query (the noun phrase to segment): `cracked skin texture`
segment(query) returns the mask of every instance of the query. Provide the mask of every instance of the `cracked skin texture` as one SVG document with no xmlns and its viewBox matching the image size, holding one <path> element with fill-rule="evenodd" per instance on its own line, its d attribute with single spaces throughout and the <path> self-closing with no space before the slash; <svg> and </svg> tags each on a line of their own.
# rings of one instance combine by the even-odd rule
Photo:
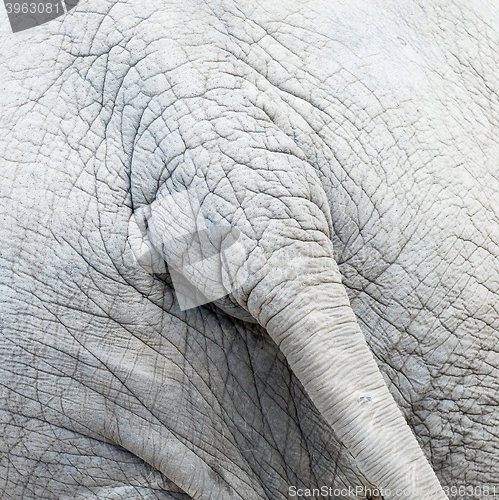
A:
<svg viewBox="0 0 499 500">
<path fill-rule="evenodd" d="M 329 428 L 263 327 L 232 317 L 228 302 L 180 312 L 167 276 L 151 276 L 135 266 L 127 240 L 127 224 L 134 210 L 155 201 L 161 189 L 206 188 L 207 218 L 250 222 L 244 228 L 265 240 L 265 231 L 272 226 L 258 184 L 272 178 L 276 190 L 264 194 L 284 201 L 274 218 L 286 218 L 302 239 L 317 231 L 331 240 L 351 305 L 386 383 L 443 486 L 499 486 L 498 451 L 499 214 L 497 164 L 499 13 L 491 2 L 473 8 L 466 2 L 337 3 L 333 2 L 200 2 L 186 0 L 145 6 L 142 2 L 80 2 L 70 15 L 12 36 L 2 12 L 0 71 L 0 212 L 1 427 L 0 496 L 6 499 L 112 498 L 116 499 L 287 498 L 288 487 L 338 487 L 369 485 L 352 457 Z M 308 212 L 295 212 L 294 200 L 309 196 Z M 238 202 L 251 213 L 233 212 Z M 244 167 L 253 167 L 256 174 L 247 178 Z M 284 157 L 292 168 L 279 168 Z"/>
</svg>

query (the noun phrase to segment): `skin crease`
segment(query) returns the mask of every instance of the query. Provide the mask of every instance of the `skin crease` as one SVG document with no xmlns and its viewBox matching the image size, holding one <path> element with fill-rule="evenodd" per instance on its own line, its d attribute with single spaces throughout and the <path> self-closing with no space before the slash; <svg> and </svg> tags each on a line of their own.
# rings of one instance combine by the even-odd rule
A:
<svg viewBox="0 0 499 500">
<path fill-rule="evenodd" d="M 498 266 L 497 93 L 498 11 L 492 3 L 472 9 L 468 3 L 310 2 L 264 3 L 166 2 L 161 4 L 82 2 L 68 16 L 13 36 L 2 13 L 0 184 L 2 220 L 0 303 L 3 458 L 0 471 L 2 498 L 288 498 L 288 486 L 345 488 L 370 485 L 354 459 L 319 413 L 264 327 L 233 318 L 242 302 L 256 318 L 266 307 L 236 294 L 222 303 L 180 312 L 167 275 L 151 276 L 136 265 L 126 237 L 132 211 L 188 186 L 218 194 L 216 200 L 204 199 L 207 220 L 250 221 L 252 231 L 271 225 L 256 194 L 266 179 L 277 179 L 272 198 L 291 197 L 283 213 L 307 231 L 327 235 L 315 249 L 318 255 L 332 247 L 354 312 L 387 385 L 444 488 L 468 487 L 467 496 L 480 498 L 477 488 L 499 489 L 497 417 L 498 391 Z M 260 160 L 272 155 L 272 173 L 252 178 L 243 167 L 265 170 Z M 232 213 L 227 178 L 248 213 Z M 308 213 L 298 211 L 292 200 L 309 196 Z M 226 173 L 227 157 L 242 166 Z M 313 308 L 313 301 L 298 304 L 295 310 Z"/>
</svg>

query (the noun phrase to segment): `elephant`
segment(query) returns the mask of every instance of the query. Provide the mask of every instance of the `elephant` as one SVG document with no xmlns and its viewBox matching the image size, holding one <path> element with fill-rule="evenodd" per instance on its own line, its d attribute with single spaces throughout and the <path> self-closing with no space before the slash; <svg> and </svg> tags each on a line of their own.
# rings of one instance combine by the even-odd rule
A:
<svg viewBox="0 0 499 500">
<path fill-rule="evenodd" d="M 499 10 L 493 1 L 359 0 L 190 0 L 157 2 L 82 0 L 66 15 L 14 34 L 2 12 L 0 71 L 0 172 L 1 206 L 0 273 L 1 499 L 184 499 L 385 498 L 410 499 L 480 498 L 499 494 L 499 260 L 498 94 Z M 202 295 L 198 302 L 183 299 L 182 279 Z"/>
</svg>

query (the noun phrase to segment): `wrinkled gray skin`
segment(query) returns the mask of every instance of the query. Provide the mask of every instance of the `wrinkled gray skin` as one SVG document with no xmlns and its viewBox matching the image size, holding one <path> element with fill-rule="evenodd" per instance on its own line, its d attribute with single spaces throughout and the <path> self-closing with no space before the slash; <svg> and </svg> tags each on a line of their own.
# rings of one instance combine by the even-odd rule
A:
<svg viewBox="0 0 499 500">
<path fill-rule="evenodd" d="M 196 1 L 154 3 L 82 1 L 70 15 L 12 36 L 3 9 L 0 69 L 0 222 L 0 342 L 1 425 L 0 498 L 5 499 L 121 498 L 126 499 L 287 499 L 289 488 L 379 486 L 409 474 L 403 454 L 421 453 L 413 481 L 419 487 L 433 469 L 442 486 L 499 487 L 498 432 L 499 347 L 498 100 L 499 14 L 491 1 L 472 8 L 469 2 Z M 226 269 L 249 268 L 251 278 L 227 300 L 181 312 L 168 274 L 152 275 L 136 264 L 127 236 L 132 214 L 165 195 L 190 188 L 199 193 L 206 222 L 238 227 L 249 256 L 246 263 L 226 262 Z M 377 385 L 389 415 L 358 395 L 366 393 L 379 372 L 407 422 L 391 431 L 394 403 Z M 335 257 L 353 310 L 380 371 L 366 355 L 354 320 L 334 315 L 351 313 L 337 279 Z M 321 394 L 320 368 L 338 372 Z M 175 234 L 165 237 L 175 255 Z M 421 448 L 412 446 L 411 428 Z"/>
</svg>

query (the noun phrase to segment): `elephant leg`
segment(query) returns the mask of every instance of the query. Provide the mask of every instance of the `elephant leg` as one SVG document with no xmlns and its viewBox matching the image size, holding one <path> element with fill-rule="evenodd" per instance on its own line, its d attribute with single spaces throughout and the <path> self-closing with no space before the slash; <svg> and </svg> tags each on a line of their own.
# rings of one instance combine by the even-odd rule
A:
<svg viewBox="0 0 499 500">
<path fill-rule="evenodd" d="M 17 414 L 2 412 L 0 416 L 0 427 L 4 442 L 4 446 L 0 463 L 0 490 L 7 498 L 28 500 L 53 499 L 67 500 L 78 498 L 92 500 L 104 499 L 129 500 L 187 500 L 191 498 L 158 471 L 142 460 L 128 451 L 116 445 L 48 423 L 39 418 L 31 418 Z"/>
</svg>

